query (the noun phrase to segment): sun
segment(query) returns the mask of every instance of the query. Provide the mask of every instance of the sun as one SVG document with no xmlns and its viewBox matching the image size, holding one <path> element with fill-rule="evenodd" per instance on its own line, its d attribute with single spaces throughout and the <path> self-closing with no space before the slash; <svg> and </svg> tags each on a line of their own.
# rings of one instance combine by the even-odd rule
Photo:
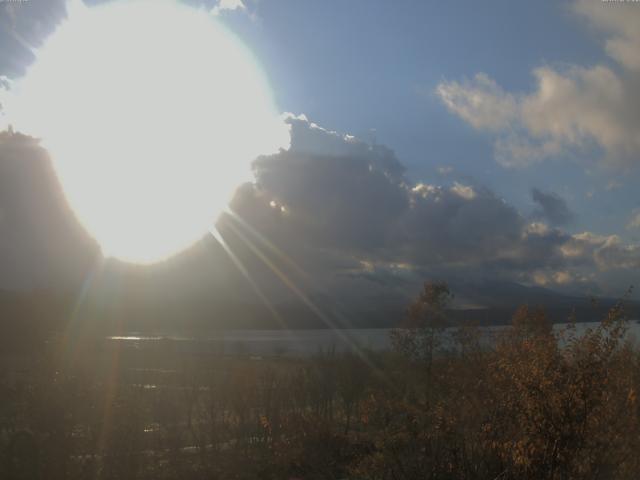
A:
<svg viewBox="0 0 640 480">
<path fill-rule="evenodd" d="M 250 51 L 211 14 L 167 0 L 114 1 L 90 8 L 77 1 L 70 8 L 68 19 L 47 39 L 25 76 L 13 85 L 7 107 L 8 117 L 15 128 L 39 138 L 50 155 L 68 202 L 78 218 L 101 245 L 104 255 L 142 264 L 158 261 L 190 246 L 207 233 L 239 184 L 250 179 L 250 163 L 255 157 L 289 147 L 289 130 L 276 109 L 270 87 Z"/>
</svg>

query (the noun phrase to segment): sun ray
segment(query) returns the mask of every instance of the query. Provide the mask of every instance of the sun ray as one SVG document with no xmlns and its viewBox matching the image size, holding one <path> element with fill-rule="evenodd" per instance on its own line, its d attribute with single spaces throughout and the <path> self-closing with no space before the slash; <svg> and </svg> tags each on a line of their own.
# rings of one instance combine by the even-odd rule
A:
<svg viewBox="0 0 640 480">
<path fill-rule="evenodd" d="M 210 233 L 214 238 L 220 244 L 241 274 L 249 284 L 255 293 L 269 311 L 273 318 L 284 328 L 289 328 L 283 318 L 264 294 L 256 282 L 251 277 L 248 271 L 242 262 L 232 250 L 215 226 L 210 229 Z"/>
<path fill-rule="evenodd" d="M 75 361 L 75 349 L 81 341 L 86 340 L 82 335 L 83 331 L 87 330 L 89 326 L 84 318 L 81 317 L 82 308 L 86 305 L 87 296 L 93 286 L 97 276 L 102 273 L 104 265 L 104 258 L 98 257 L 86 274 L 72 307 L 61 341 L 59 348 L 59 354 L 63 367 L 69 366 Z"/>
<path fill-rule="evenodd" d="M 244 228 L 273 253 L 290 268 L 307 282 L 313 284 L 314 287 L 320 289 L 320 287 L 307 272 L 302 269 L 292 258 L 285 253 L 265 236 L 248 223 L 239 215 L 230 208 L 228 208 L 225 212 L 238 222 L 240 226 Z M 333 315 L 341 321 L 343 327 L 350 325 L 349 321 L 344 316 L 337 312 L 333 312 Z M 322 289 L 323 293 L 328 293 L 323 289 Z"/>
<path fill-rule="evenodd" d="M 258 240 L 285 263 L 300 276 L 309 282 L 312 278 L 294 261 L 264 235 L 253 227 L 234 211 L 229 207 L 224 211 L 238 222 Z"/>
<path fill-rule="evenodd" d="M 269 259 L 265 253 L 257 246 L 233 224 L 229 223 L 230 227 L 236 234 L 249 248 L 307 307 L 349 347 L 350 351 L 363 361 L 378 377 L 390 389 L 397 391 L 397 387 L 380 367 L 373 363 L 360 344 L 343 330 L 344 326 L 349 326 L 350 322 L 340 313 L 332 311 L 338 322 L 333 321 L 328 314 L 324 313 L 300 288 L 296 286 L 282 270 L 276 266 L 273 260 Z M 306 277 L 310 278 L 296 263 L 263 235 L 255 229 L 229 208 L 226 212 L 242 226 L 248 230 L 282 260 Z"/>
<path fill-rule="evenodd" d="M 234 232 L 261 261 L 273 272 L 287 288 L 328 327 L 337 334 L 340 339 L 362 358 L 366 360 L 366 356 L 363 351 L 360 345 L 351 338 L 342 328 L 345 325 L 340 325 L 320 309 L 285 273 L 270 259 L 242 232 L 231 222 L 229 225 Z"/>
</svg>

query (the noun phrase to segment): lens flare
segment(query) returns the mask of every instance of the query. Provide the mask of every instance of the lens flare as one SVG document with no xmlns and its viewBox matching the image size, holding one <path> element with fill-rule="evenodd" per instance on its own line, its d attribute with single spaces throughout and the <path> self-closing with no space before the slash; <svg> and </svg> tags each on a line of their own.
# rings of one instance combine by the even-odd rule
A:
<svg viewBox="0 0 640 480">
<path fill-rule="evenodd" d="M 68 17 L 36 53 L 36 60 L 24 77 L 13 84 L 6 102 L 7 117 L 16 129 L 39 138 L 50 155 L 68 201 L 80 221 L 100 244 L 105 255 L 143 264 L 161 260 L 195 243 L 207 233 L 239 184 L 250 179 L 250 163 L 257 155 L 273 153 L 290 145 L 289 129 L 277 112 L 267 81 L 250 52 L 213 15 L 167 0 L 139 0 L 132 2 L 119 1 L 88 8 L 76 2 Z"/>
</svg>

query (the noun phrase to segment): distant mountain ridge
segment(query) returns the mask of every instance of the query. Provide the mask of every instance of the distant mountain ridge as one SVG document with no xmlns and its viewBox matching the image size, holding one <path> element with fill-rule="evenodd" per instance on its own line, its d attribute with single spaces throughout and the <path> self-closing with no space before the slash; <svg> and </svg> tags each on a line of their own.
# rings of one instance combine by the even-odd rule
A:
<svg viewBox="0 0 640 480">
<path fill-rule="evenodd" d="M 210 296 L 174 292 L 168 297 L 167 292 L 159 291 L 156 296 L 137 296 L 126 292 L 121 296 L 112 296 L 110 302 L 104 303 L 105 292 L 94 292 L 79 303 L 77 295 L 46 292 L 14 292 L 0 291 L 0 331 L 4 348 L 40 344 L 54 333 L 70 334 L 80 337 L 93 338 L 135 332 L 154 334 L 161 332 L 188 335 L 210 335 L 219 330 L 234 329 L 387 328 L 401 326 L 407 306 L 401 299 L 388 299 L 365 308 L 355 303 L 338 308 L 328 298 L 312 300 L 314 309 L 301 302 L 281 302 L 270 306 L 254 301 L 243 301 L 218 295 Z M 500 282 L 497 286 L 487 282 L 477 288 L 469 282 L 462 286 L 452 285 L 452 291 L 486 303 L 482 308 L 455 308 L 448 311 L 452 325 L 469 324 L 483 326 L 508 324 L 518 306 L 524 304 L 543 307 L 553 323 L 567 322 L 573 315 L 577 322 L 600 321 L 618 300 L 608 298 L 595 300 L 573 296 L 566 296 L 547 289 Z M 626 302 L 628 318 L 639 318 L 640 306 L 637 302 Z M 500 286 L 500 295 L 492 296 L 497 290 Z"/>
</svg>

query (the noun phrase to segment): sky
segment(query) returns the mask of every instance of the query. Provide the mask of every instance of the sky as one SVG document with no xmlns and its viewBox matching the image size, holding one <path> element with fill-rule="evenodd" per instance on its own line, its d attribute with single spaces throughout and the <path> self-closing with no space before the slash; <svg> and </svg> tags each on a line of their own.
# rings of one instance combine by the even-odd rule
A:
<svg viewBox="0 0 640 480">
<path fill-rule="evenodd" d="M 344 286 L 344 279 L 367 279 L 378 284 L 401 285 L 404 278 L 440 277 L 506 280 L 564 291 L 618 295 L 637 280 L 640 263 L 640 74 L 640 3 L 592 0 L 519 2 L 508 1 L 462 2 L 340 0 L 316 2 L 295 0 L 188 0 L 190 4 L 215 16 L 250 49 L 272 87 L 276 105 L 292 131 L 290 149 L 255 160 L 254 181 L 242 187 L 231 204 L 246 221 L 328 284 Z M 21 77 L 34 59 L 26 45 L 40 45 L 66 14 L 64 1 L 0 3 L 0 74 L 6 83 Z M 6 153 L 10 142 L 0 146 Z"/>
</svg>

